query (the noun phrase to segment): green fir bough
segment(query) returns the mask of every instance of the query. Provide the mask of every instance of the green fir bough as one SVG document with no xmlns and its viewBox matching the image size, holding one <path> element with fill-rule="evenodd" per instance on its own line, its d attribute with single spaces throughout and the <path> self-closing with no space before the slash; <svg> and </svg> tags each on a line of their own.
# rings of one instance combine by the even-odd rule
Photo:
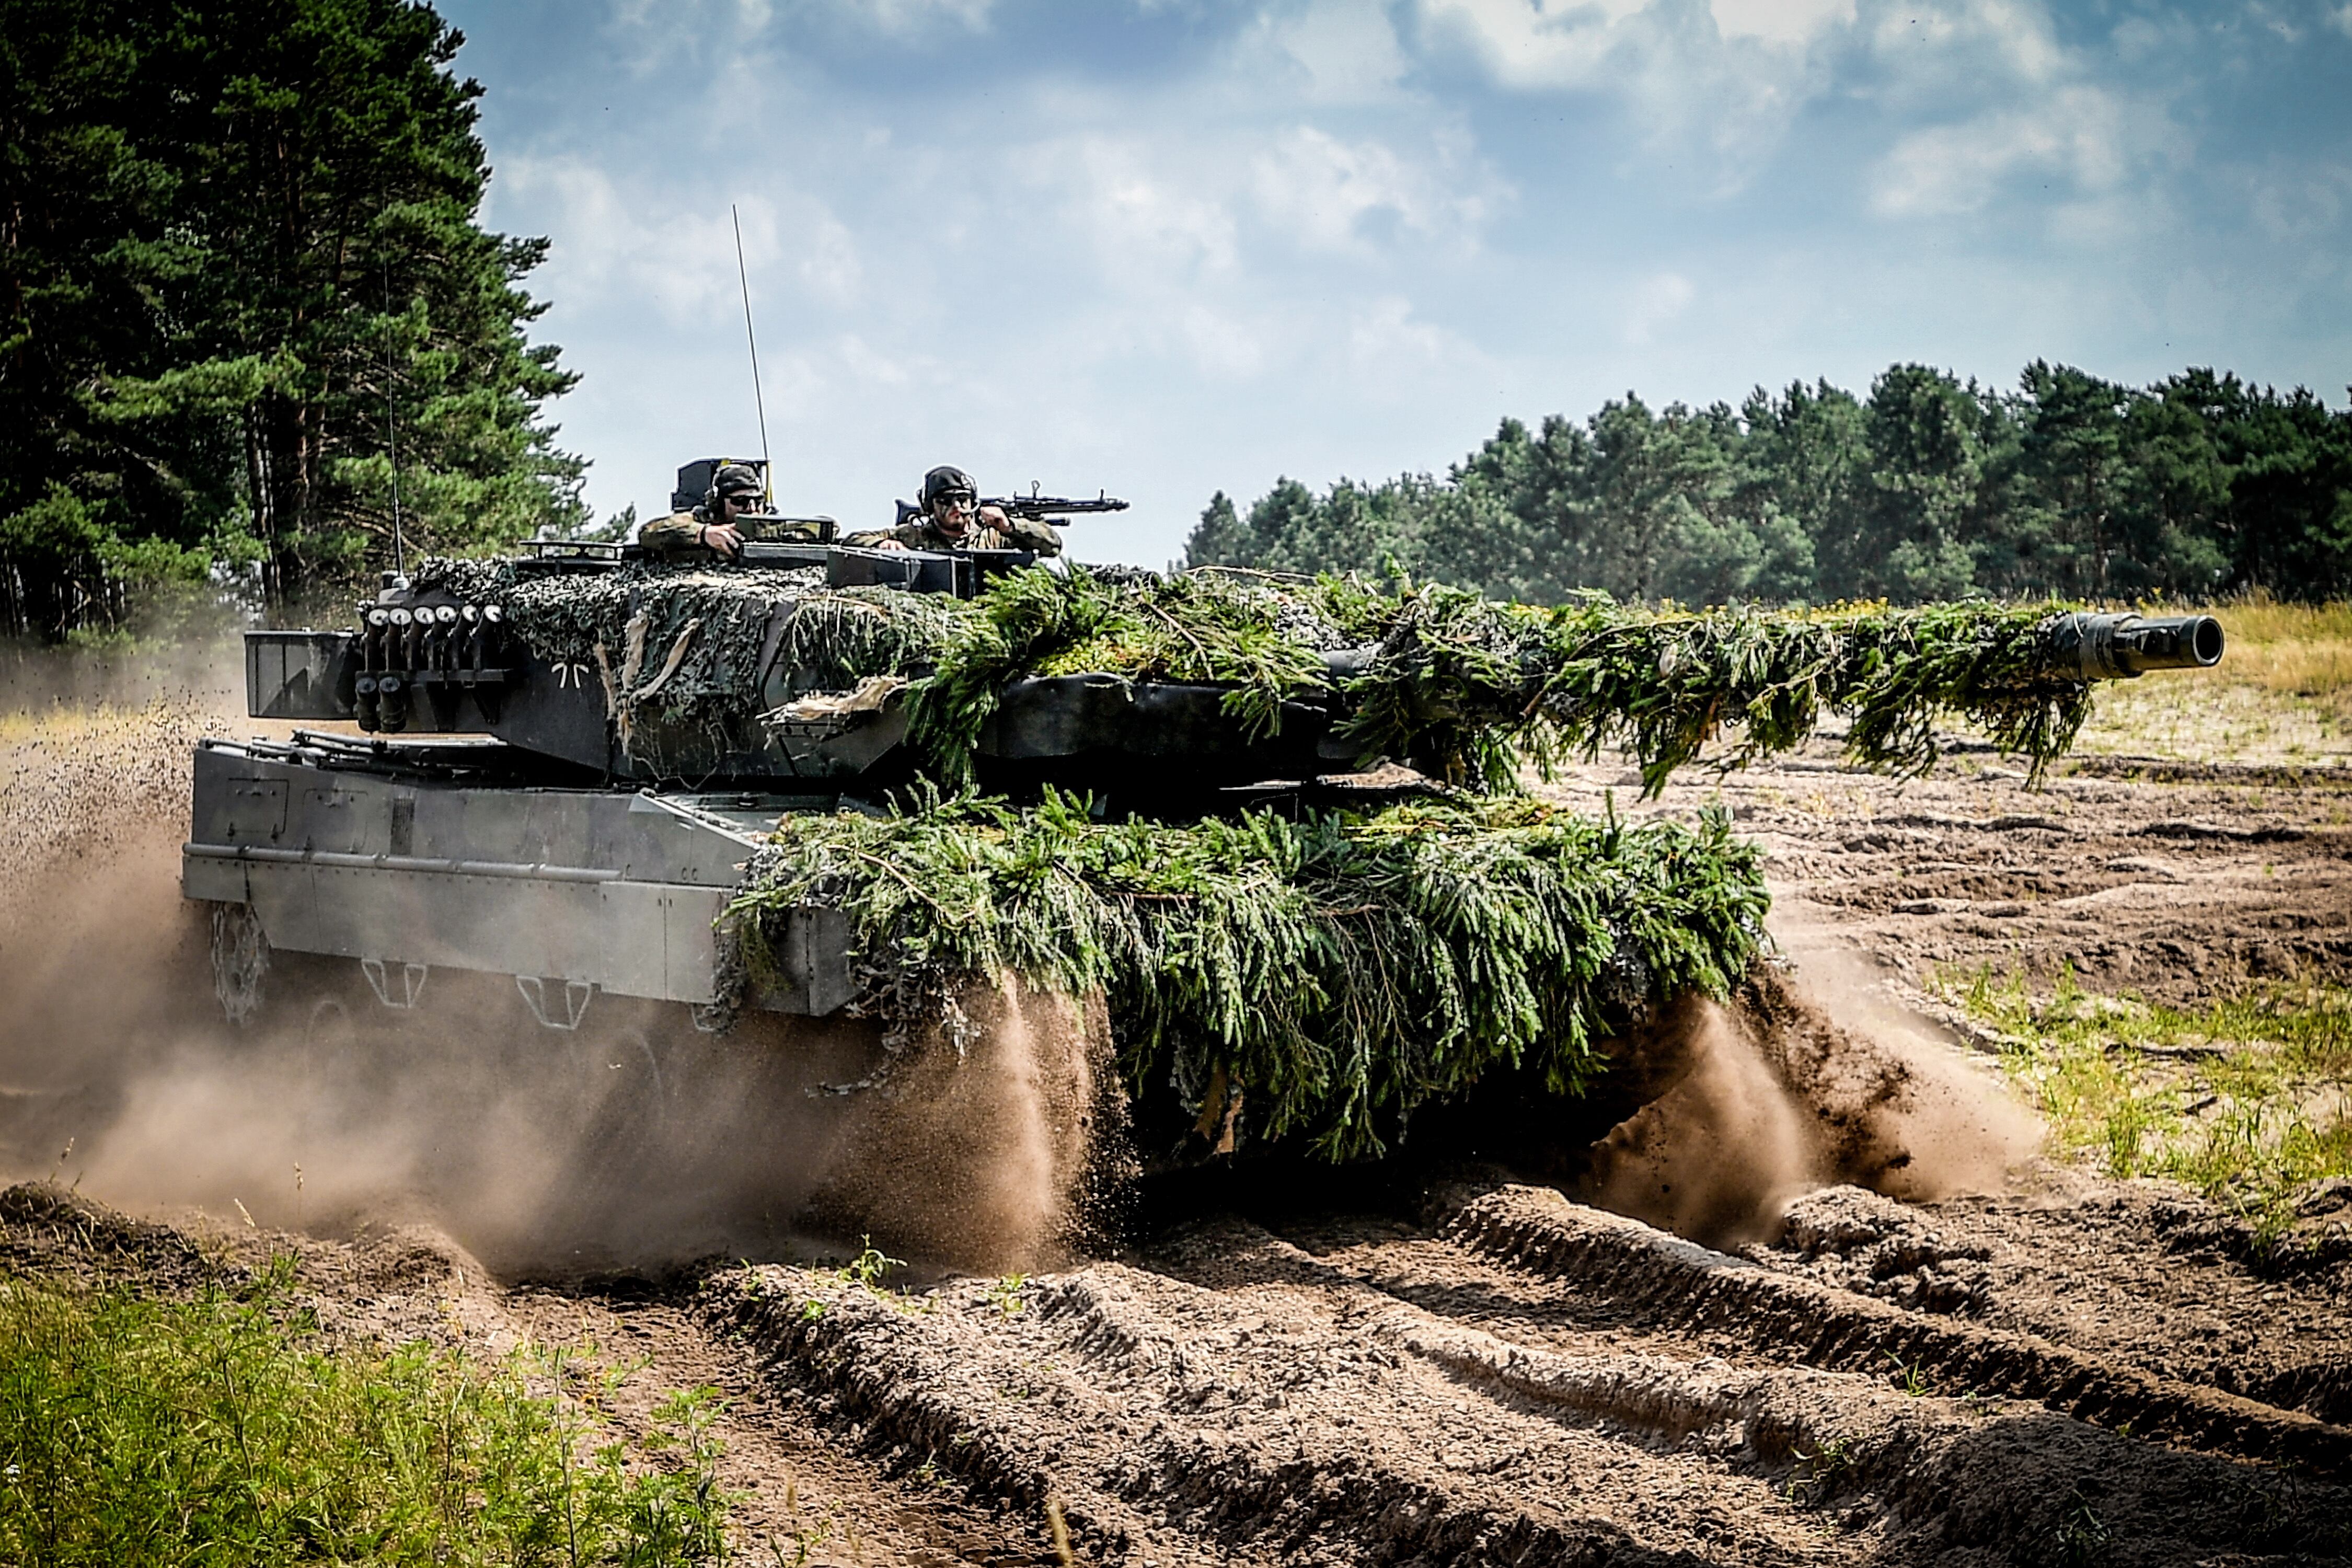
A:
<svg viewBox="0 0 2352 1568">
<path fill-rule="evenodd" d="M 1649 792 L 1727 731 L 1738 736 L 1734 763 L 1799 745 L 1826 711 L 1850 720 L 1849 750 L 1861 763 L 1916 773 L 1936 760 L 1936 721 L 1955 714 L 1984 727 L 1999 745 L 2026 754 L 2036 774 L 2067 746 L 2090 709 L 2086 683 L 2046 658 L 2050 625 L 2068 605 L 1946 605 L 1903 610 L 1868 605 L 1799 614 L 1738 607 L 1703 611 L 1629 607 L 1597 595 L 1558 609 L 1499 603 L 1432 583 L 1381 591 L 1349 576 L 1290 579 L 1209 570 L 1118 584 L 1025 573 L 995 587 L 916 693 L 912 732 L 942 778 L 964 783 L 982 729 L 1007 683 L 1021 677 L 1098 671 L 1138 679 L 1227 685 L 1228 708 L 1261 732 L 1278 729 L 1284 700 L 1329 701 L 1362 755 L 1408 758 L 1456 782 L 1508 788 L 1520 761 L 1623 745 L 1641 764 Z"/>
<path fill-rule="evenodd" d="M 793 907 L 838 908 L 850 917 L 862 1012 L 894 1018 L 935 1017 L 962 987 L 1010 973 L 1040 989 L 1107 1000 L 1125 1074 L 1138 1086 L 1167 1072 L 1188 1104 L 1200 1104 L 1216 1080 L 1240 1087 L 1256 1136 L 1306 1133 L 1332 1159 L 1377 1152 L 1416 1105 L 1459 1093 L 1499 1068 L 1532 1068 L 1555 1094 L 1580 1093 L 1596 1068 L 1595 1047 L 1658 1000 L 1696 991 L 1720 995 L 1746 971 L 1764 938 L 1760 855 L 1713 812 L 1697 826 L 1601 823 L 1523 797 L 1287 819 L 1266 813 L 1186 825 L 1095 822 L 1078 801 L 1051 793 L 1034 809 L 967 796 L 904 815 L 788 817 L 751 862 L 732 910 L 756 963 Z"/>
</svg>

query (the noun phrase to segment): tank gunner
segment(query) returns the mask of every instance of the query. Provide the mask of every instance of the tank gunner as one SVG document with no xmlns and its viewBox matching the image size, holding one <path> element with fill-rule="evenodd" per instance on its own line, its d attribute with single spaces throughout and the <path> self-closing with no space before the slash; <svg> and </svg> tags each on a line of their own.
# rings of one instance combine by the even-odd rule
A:
<svg viewBox="0 0 2352 1568">
<path fill-rule="evenodd" d="M 814 520 L 783 520 L 770 515 L 760 472 L 747 464 L 730 463 L 719 467 L 699 507 L 648 521 L 639 530 L 638 542 L 651 553 L 667 559 L 688 559 L 708 553 L 730 562 L 740 558 L 746 541 L 816 541 L 820 523 Z"/>
<path fill-rule="evenodd" d="M 1001 505 L 981 505 L 975 482 L 968 473 L 950 466 L 940 466 L 927 473 L 919 496 L 919 508 L 901 507 L 901 521 L 896 527 L 850 535 L 845 544 L 885 550 L 1017 550 L 1049 557 L 1060 554 L 1064 545 L 1058 531 L 1042 519 L 1012 515 Z"/>
</svg>

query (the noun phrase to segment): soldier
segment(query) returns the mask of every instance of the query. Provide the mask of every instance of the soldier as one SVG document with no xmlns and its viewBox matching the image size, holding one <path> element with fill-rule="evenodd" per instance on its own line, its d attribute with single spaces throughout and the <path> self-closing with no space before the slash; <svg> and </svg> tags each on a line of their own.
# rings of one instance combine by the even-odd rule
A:
<svg viewBox="0 0 2352 1568">
<path fill-rule="evenodd" d="M 970 474 L 950 466 L 940 466 L 927 473 L 919 498 L 922 514 L 893 528 L 850 535 L 845 544 L 885 550 L 1023 550 L 1047 556 L 1059 555 L 1064 545 L 1058 532 L 1044 521 L 1009 516 L 1002 507 L 979 505 L 976 486 Z"/>
<path fill-rule="evenodd" d="M 740 558 L 746 531 L 745 518 L 765 511 L 762 487 L 758 472 L 747 464 L 727 464 L 719 468 L 700 507 L 648 521 L 639 530 L 638 542 L 651 552 L 668 558 L 684 558 L 708 552 L 730 561 Z"/>
</svg>

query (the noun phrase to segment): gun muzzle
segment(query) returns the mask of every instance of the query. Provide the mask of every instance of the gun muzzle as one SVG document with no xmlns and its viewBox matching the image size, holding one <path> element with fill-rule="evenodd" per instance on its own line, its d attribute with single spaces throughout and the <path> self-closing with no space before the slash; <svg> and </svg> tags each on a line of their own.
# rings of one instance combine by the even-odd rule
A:
<svg viewBox="0 0 2352 1568">
<path fill-rule="evenodd" d="M 2092 680 L 2133 679 L 2150 669 L 2209 668 L 2219 663 L 2226 644 L 2220 621 L 2210 616 L 2146 617 L 2131 613 L 2073 613 L 2054 616 L 2047 630 L 2053 673 Z"/>
</svg>

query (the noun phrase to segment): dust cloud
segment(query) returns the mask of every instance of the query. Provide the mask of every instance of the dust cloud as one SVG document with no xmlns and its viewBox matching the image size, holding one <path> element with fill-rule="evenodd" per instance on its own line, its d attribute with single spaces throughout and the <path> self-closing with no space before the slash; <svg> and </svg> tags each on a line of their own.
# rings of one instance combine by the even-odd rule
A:
<svg viewBox="0 0 2352 1568">
<path fill-rule="evenodd" d="M 1001 1273 L 1058 1262 L 1086 1218 L 1080 1206 L 1097 1162 L 1118 1146 L 1122 1101 L 1112 1069 L 1108 1020 L 1102 1005 L 1035 991 L 1009 977 L 993 987 L 973 987 L 961 999 L 958 1012 L 915 1044 L 905 1068 L 855 1108 L 842 1159 L 818 1198 L 817 1213 L 877 1216 L 883 1237 L 927 1259 L 965 1269 Z"/>
<path fill-rule="evenodd" d="M 266 729 L 238 714 L 225 670 L 167 690 L 118 679 L 104 691 L 42 687 L 16 669 L 0 721 L 0 1180 L 58 1179 L 119 1207 L 152 1213 L 195 1206 L 218 1217 L 331 1236 L 404 1225 L 435 1226 L 494 1271 L 539 1278 L 655 1270 L 709 1256 L 820 1256 L 866 1235 L 919 1261 L 989 1269 L 1029 1267 L 1059 1245 L 1093 1154 L 1107 1028 L 1084 1008 L 1007 988 L 970 999 L 965 1045 L 925 1040 L 879 1088 L 843 1095 L 829 1089 L 873 1077 L 884 1056 L 877 1024 L 748 1014 L 726 1035 L 697 1034 L 682 1008 L 597 994 L 576 1033 L 541 1027 L 506 978 L 434 970 L 414 1011 L 385 1008 L 351 963 L 273 953 L 254 1022 L 233 1029 L 215 1001 L 208 912 L 178 893 L 192 745 L 201 735 Z"/>
<path fill-rule="evenodd" d="M 1816 928 L 1792 927 L 1780 933 L 1790 967 L 1760 966 L 1724 1006 L 1707 1002 L 1688 1009 L 1649 1049 L 1641 1068 L 1669 1087 L 1595 1144 L 1582 1194 L 1596 1204 L 1715 1246 L 1777 1239 L 1791 1201 L 1822 1186 L 1853 1184 L 1909 1203 L 2000 1188 L 2041 1143 L 2038 1123 L 1994 1081 L 1975 1072 L 1929 1023 L 1888 997 L 1861 958 Z"/>
</svg>

